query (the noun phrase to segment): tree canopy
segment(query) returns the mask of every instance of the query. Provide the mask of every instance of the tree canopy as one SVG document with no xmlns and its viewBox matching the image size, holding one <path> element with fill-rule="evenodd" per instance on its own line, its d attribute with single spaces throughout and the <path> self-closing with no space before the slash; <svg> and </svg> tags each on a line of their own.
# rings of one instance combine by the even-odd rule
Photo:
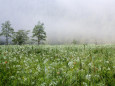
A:
<svg viewBox="0 0 115 86">
<path fill-rule="evenodd" d="M 5 36 L 6 40 L 6 44 L 8 45 L 8 41 L 9 39 L 12 35 L 14 31 L 14 30 L 11 26 L 10 21 L 6 21 L 5 23 L 2 23 L 2 29 L 0 35 L 1 35 Z"/>
<path fill-rule="evenodd" d="M 17 31 L 19 32 L 15 32 L 13 36 L 13 40 L 12 40 L 14 44 L 17 44 L 22 45 L 23 44 L 29 39 L 28 34 L 29 31 L 19 30 Z"/>
<path fill-rule="evenodd" d="M 36 42 L 37 40 L 38 44 L 39 45 L 41 41 L 46 40 L 46 32 L 44 30 L 44 24 L 39 21 L 37 25 L 35 25 L 35 26 L 32 33 L 33 33 L 33 37 L 36 37 L 37 38 Z"/>
</svg>

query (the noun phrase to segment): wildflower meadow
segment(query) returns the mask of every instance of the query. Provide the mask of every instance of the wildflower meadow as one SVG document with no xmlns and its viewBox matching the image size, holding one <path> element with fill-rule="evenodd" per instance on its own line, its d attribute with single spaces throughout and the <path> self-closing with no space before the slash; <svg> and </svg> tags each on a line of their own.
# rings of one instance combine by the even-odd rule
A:
<svg viewBox="0 0 115 86">
<path fill-rule="evenodd" d="M 7 46 L 3 45 L 1 46 L 0 47 L 0 86 L 115 86 L 115 45 L 39 45 L 41 46 L 33 45 L 20 45 L 22 46 L 16 45 L 9 45 Z"/>
</svg>

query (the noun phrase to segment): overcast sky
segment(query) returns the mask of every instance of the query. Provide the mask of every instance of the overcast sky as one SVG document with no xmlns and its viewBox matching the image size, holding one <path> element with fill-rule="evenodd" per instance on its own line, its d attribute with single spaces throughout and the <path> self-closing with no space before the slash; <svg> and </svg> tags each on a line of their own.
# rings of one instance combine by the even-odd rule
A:
<svg viewBox="0 0 115 86">
<path fill-rule="evenodd" d="M 16 30 L 23 29 L 28 30 L 32 30 L 37 23 L 39 21 L 44 22 L 45 26 L 45 31 L 47 32 L 47 36 L 49 40 L 53 39 L 58 40 L 66 40 L 75 39 L 78 37 L 85 39 L 85 38 L 90 39 L 97 39 L 109 41 L 115 41 L 115 0 L 0 0 L 0 24 L 1 24 L 9 19 L 11 23 L 13 28 Z"/>
</svg>

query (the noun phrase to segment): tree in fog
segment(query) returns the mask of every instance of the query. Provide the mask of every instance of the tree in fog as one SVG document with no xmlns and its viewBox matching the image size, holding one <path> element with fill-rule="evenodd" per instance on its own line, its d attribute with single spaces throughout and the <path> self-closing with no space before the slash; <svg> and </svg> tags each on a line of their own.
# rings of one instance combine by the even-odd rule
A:
<svg viewBox="0 0 115 86">
<path fill-rule="evenodd" d="M 12 40 L 14 44 L 19 44 L 20 45 L 25 44 L 28 39 L 29 39 L 28 35 L 29 31 L 19 30 L 17 31 L 19 32 L 14 32 L 13 36 L 13 40 Z"/>
<path fill-rule="evenodd" d="M 40 43 L 40 42 L 46 40 L 46 32 L 44 30 L 44 24 L 40 22 L 39 21 L 37 25 L 35 25 L 35 26 L 32 33 L 33 33 L 33 37 L 36 37 L 37 39 L 38 40 L 34 39 L 34 40 L 38 42 L 38 46 Z"/>
<path fill-rule="evenodd" d="M 14 30 L 11 26 L 10 21 L 6 21 L 5 23 L 2 23 L 2 27 L 1 25 L 2 29 L 0 35 L 1 37 L 2 35 L 5 36 L 6 40 L 6 42 L 7 46 L 9 42 L 8 41 L 9 39 L 12 35 L 14 31 Z"/>
<path fill-rule="evenodd" d="M 74 40 L 73 39 L 72 44 L 77 45 L 75 44 L 80 44 L 80 42 L 76 40 Z"/>
</svg>

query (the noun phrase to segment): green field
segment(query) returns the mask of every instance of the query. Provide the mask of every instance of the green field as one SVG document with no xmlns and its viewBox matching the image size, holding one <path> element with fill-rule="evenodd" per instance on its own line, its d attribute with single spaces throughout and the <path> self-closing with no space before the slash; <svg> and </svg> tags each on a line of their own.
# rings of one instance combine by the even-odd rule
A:
<svg viewBox="0 0 115 86">
<path fill-rule="evenodd" d="M 53 46 L 55 45 L 49 46 L 51 45 L 32 46 L 28 45 L 18 46 L 8 45 L 10 46 L 0 46 L 0 86 L 115 86 L 115 45 L 61 45 Z"/>
</svg>

